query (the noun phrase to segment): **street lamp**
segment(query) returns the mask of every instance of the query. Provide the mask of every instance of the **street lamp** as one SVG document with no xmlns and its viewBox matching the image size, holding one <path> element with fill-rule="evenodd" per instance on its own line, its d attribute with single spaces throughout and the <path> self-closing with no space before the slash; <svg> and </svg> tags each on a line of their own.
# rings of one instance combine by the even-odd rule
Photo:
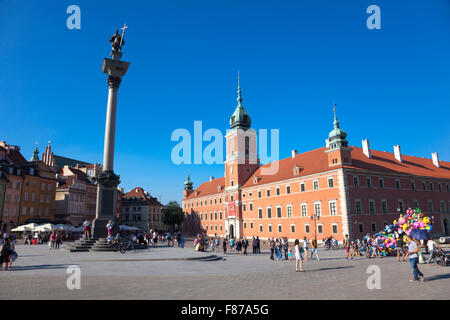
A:
<svg viewBox="0 0 450 320">
<path fill-rule="evenodd" d="M 310 216 L 311 220 L 313 220 L 315 224 L 315 239 L 317 242 L 317 220 L 320 220 L 320 215 L 316 214 Z"/>
</svg>

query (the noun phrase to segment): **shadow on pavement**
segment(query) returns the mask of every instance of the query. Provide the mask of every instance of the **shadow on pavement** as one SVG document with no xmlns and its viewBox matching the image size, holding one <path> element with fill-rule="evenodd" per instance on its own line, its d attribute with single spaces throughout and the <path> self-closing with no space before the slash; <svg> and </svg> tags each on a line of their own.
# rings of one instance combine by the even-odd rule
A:
<svg viewBox="0 0 450 320">
<path fill-rule="evenodd" d="M 41 265 L 23 266 L 13 266 L 10 270 L 17 271 L 38 270 L 47 269 L 61 269 L 69 267 L 69 265 L 65 264 L 55 264 L 53 265 Z"/>
<path fill-rule="evenodd" d="M 425 277 L 425 281 L 427 282 L 432 281 L 445 279 L 449 279 L 450 278 L 450 274 L 444 274 L 442 275 L 438 275 L 430 277 Z"/>
</svg>

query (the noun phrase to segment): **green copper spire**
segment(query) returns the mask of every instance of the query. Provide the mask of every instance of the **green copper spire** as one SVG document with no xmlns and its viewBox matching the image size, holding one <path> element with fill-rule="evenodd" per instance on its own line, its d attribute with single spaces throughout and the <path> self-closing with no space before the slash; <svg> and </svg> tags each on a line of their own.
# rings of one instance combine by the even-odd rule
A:
<svg viewBox="0 0 450 320">
<path fill-rule="evenodd" d="M 238 104 L 235 110 L 230 119 L 230 126 L 233 130 L 233 128 L 242 129 L 246 130 L 246 129 L 250 128 L 251 123 L 251 119 L 242 105 L 242 100 L 240 84 L 240 80 L 239 71 L 238 72 L 238 89 L 237 91 L 238 95 L 237 100 Z"/>
<path fill-rule="evenodd" d="M 31 162 L 40 161 L 39 156 L 39 151 L 37 147 L 37 142 L 36 145 L 33 151 L 33 155 L 31 159 L 30 160 Z"/>
<path fill-rule="evenodd" d="M 344 130 L 340 129 L 339 122 L 337 118 L 336 111 L 336 105 L 335 103 L 333 107 L 334 115 L 334 123 L 333 121 L 334 128 L 329 134 L 329 148 L 332 149 L 338 148 L 342 146 L 347 148 L 348 144 L 348 141 L 344 139 L 346 139 L 347 134 Z"/>
<path fill-rule="evenodd" d="M 187 180 L 185 181 L 184 186 L 184 190 L 191 191 L 193 190 L 193 183 L 190 179 L 189 170 L 188 171 Z"/>
</svg>

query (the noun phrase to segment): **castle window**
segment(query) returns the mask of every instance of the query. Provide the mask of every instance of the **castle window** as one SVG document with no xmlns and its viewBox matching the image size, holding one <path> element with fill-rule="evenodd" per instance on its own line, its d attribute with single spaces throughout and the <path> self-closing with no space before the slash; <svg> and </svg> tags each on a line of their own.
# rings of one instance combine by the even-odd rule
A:
<svg viewBox="0 0 450 320">
<path fill-rule="evenodd" d="M 380 188 L 384 188 L 384 181 L 381 177 L 379 180 L 379 186 Z"/>
<path fill-rule="evenodd" d="M 316 180 L 313 182 L 313 186 L 314 190 L 318 190 L 319 188 L 319 182 L 320 181 Z"/>
<path fill-rule="evenodd" d="M 300 190 L 301 192 L 305 192 L 305 184 L 303 181 L 300 185 Z"/>
<path fill-rule="evenodd" d="M 398 180 L 396 180 L 396 188 L 399 189 L 400 189 L 400 181 Z"/>
<path fill-rule="evenodd" d="M 329 188 L 333 188 L 334 186 L 334 182 L 333 178 L 328 178 L 328 186 Z"/>
<path fill-rule="evenodd" d="M 367 186 L 368 187 L 370 188 L 371 186 L 371 178 L 366 178 Z"/>
<path fill-rule="evenodd" d="M 289 185 L 287 186 L 286 187 L 286 193 L 289 194 L 291 193 L 291 189 Z"/>
</svg>

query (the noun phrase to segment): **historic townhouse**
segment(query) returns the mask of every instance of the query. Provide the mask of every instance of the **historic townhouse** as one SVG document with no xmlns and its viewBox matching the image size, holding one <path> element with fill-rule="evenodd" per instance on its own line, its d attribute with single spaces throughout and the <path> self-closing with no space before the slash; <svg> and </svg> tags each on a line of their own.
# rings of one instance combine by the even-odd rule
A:
<svg viewBox="0 0 450 320">
<path fill-rule="evenodd" d="M 152 197 L 150 193 L 139 187 L 136 187 L 124 195 L 121 202 L 122 213 L 121 222 L 122 224 L 139 228 L 144 232 L 151 230 L 166 230 L 167 226 L 163 222 L 163 218 L 162 211 L 163 205 L 158 201 L 156 197 Z"/>
<path fill-rule="evenodd" d="M 433 234 L 450 233 L 450 162 L 440 161 L 436 152 L 430 159 L 402 155 L 399 146 L 394 146 L 394 153 L 370 150 L 369 140 L 362 140 L 362 148 L 347 145 L 347 133 L 341 129 L 335 111 L 333 129 L 329 134 L 324 147 L 299 154 L 294 150 L 290 157 L 270 164 L 260 165 L 256 152 L 256 132 L 250 128 L 251 120 L 242 105 L 241 91 L 238 86 L 238 105 L 230 120 L 231 129 L 226 137 L 225 177 L 204 182 L 195 191 L 189 175 L 184 188 L 183 207 L 186 217 L 184 228 L 186 232 L 204 231 L 209 235 L 248 237 L 257 236 L 264 238 L 286 236 L 291 239 L 316 236 L 320 240 L 331 234 L 341 241 L 346 233 L 357 239 L 368 233 L 375 233 L 394 220 L 409 207 L 419 207 L 434 220 Z"/>
</svg>

